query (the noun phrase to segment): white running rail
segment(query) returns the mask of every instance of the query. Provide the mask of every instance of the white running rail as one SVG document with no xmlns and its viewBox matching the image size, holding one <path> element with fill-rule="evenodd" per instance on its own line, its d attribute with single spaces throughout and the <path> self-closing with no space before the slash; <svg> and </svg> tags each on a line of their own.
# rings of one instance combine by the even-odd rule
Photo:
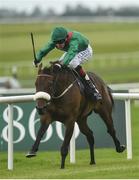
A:
<svg viewBox="0 0 139 180">
<path fill-rule="evenodd" d="M 12 96 L 4 97 L 0 97 L 0 103 L 7 103 L 8 105 L 8 115 L 9 119 L 8 124 L 8 168 L 9 170 L 13 170 L 13 103 L 24 102 L 26 102 L 33 101 L 34 95 L 25 95 L 21 96 Z"/>
<path fill-rule="evenodd" d="M 13 170 L 13 103 L 34 101 L 32 100 L 34 99 L 34 95 L 24 95 L 20 96 L 16 96 L 0 97 L 0 103 L 7 103 L 8 105 L 8 113 L 9 118 L 8 125 L 8 168 L 9 170 Z M 132 99 L 136 100 L 138 99 L 139 101 L 139 93 L 113 93 L 113 95 L 114 99 L 123 100 L 125 101 L 125 108 L 126 126 L 126 137 L 127 155 L 127 159 L 132 159 L 132 142 L 131 123 L 131 113 L 130 100 Z M 75 133 L 74 131 L 70 144 L 70 161 L 71 163 L 75 163 Z"/>
</svg>

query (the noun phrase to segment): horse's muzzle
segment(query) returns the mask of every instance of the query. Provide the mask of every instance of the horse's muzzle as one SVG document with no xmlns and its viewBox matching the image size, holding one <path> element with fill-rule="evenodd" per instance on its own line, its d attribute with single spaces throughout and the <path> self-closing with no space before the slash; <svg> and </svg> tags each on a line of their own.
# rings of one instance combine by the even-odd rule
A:
<svg viewBox="0 0 139 180">
<path fill-rule="evenodd" d="M 47 105 L 47 102 L 51 100 L 51 96 L 49 94 L 45 92 L 40 91 L 38 92 L 34 95 L 34 100 L 36 101 L 40 99 L 44 99 L 46 102 Z M 45 114 L 47 106 L 40 107 L 36 106 L 37 111 L 39 115 L 41 115 Z"/>
<path fill-rule="evenodd" d="M 40 108 L 36 106 L 36 109 L 39 115 L 44 115 L 46 111 L 47 106 L 41 107 L 43 108 Z"/>
</svg>

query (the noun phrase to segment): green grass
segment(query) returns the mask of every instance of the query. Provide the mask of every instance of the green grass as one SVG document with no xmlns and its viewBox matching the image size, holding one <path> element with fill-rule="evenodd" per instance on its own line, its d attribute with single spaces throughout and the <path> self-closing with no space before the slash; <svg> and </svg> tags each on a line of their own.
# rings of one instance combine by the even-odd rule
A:
<svg viewBox="0 0 139 180">
<path fill-rule="evenodd" d="M 31 178 L 32 179 L 42 178 L 49 179 L 83 179 L 81 178 L 88 179 L 98 178 L 105 179 L 110 179 L 108 178 L 115 179 L 130 179 L 139 178 L 139 142 L 138 144 L 139 135 L 138 131 L 139 123 L 138 119 L 139 115 L 139 106 L 135 106 L 132 102 L 132 128 L 133 150 L 133 160 L 126 160 L 126 151 L 120 154 L 115 152 L 115 149 L 95 149 L 96 165 L 89 165 L 89 150 L 80 150 L 76 151 L 76 164 L 70 164 L 69 159 L 69 154 L 66 160 L 66 168 L 63 170 L 60 169 L 60 152 L 38 152 L 38 157 L 30 159 L 25 158 L 25 152 L 14 152 L 14 170 L 12 171 L 7 170 L 7 152 L 0 152 L 0 178 L 9 178 L 18 179 L 22 178 L 27 179 Z"/>
<path fill-rule="evenodd" d="M 91 61 L 84 65 L 86 69 L 93 71 L 102 76 L 104 80 L 108 83 L 131 82 L 137 82 L 138 80 L 139 54 L 136 55 L 136 57 L 130 57 L 130 53 L 138 52 L 139 42 L 139 23 L 58 23 L 43 23 L 39 24 L 22 24 L 0 25 L 0 71 L 2 76 L 11 75 L 11 69 L 14 65 L 18 66 L 18 77 L 24 87 L 34 87 L 34 80 L 37 72 L 33 69 L 32 62 L 33 58 L 31 40 L 30 36 L 30 32 L 33 32 L 35 37 L 36 50 L 39 50 L 50 38 L 50 33 L 54 26 L 64 26 L 81 32 L 89 38 L 90 42 L 93 47 L 94 51 L 94 61 Z M 62 55 L 62 51 L 54 50 L 48 56 L 43 59 L 43 64 L 46 65 L 50 59 L 58 59 Z M 124 60 L 124 64 L 122 58 L 118 57 L 116 61 L 108 57 L 114 54 L 120 55 L 120 53 L 125 53 L 126 57 L 127 56 Z M 99 55 L 106 56 L 103 67 L 101 65 L 100 60 L 98 57 Z M 9 66 L 9 69 L 5 68 Z M 113 61 L 115 61 L 114 64 L 113 66 Z M 28 84 L 24 82 L 29 82 Z"/>
<path fill-rule="evenodd" d="M 58 152 L 40 152 L 38 153 L 38 157 L 30 159 L 26 159 L 24 153 L 14 153 L 14 170 L 12 171 L 7 170 L 7 166 L 6 165 L 7 161 L 6 154 L 2 152 L 1 163 L 0 178 L 14 178 L 12 179 L 18 178 L 16 179 L 23 178 L 30 178 L 34 179 L 38 178 L 55 179 L 63 179 L 61 178 L 68 179 L 73 179 L 72 178 L 76 179 L 85 178 L 83 179 L 92 178 L 126 178 L 124 179 L 133 178 L 138 178 L 139 176 L 139 157 L 135 155 L 133 159 L 134 160 L 127 160 L 126 157 L 126 153 L 121 154 L 117 154 L 114 149 L 96 149 L 95 152 L 97 165 L 89 165 L 89 150 L 81 150 L 76 152 L 76 164 L 70 164 L 69 161 L 69 157 L 67 158 L 66 163 L 66 168 L 63 170 L 60 169 L 60 153 Z"/>
</svg>

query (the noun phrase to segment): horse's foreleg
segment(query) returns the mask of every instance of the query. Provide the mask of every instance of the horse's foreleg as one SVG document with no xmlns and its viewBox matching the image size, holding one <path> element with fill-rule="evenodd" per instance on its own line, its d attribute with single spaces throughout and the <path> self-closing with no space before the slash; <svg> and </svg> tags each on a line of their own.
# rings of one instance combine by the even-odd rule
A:
<svg viewBox="0 0 139 180">
<path fill-rule="evenodd" d="M 26 156 L 27 157 L 29 158 L 32 157 L 36 156 L 36 153 L 38 150 L 39 145 L 42 138 L 48 128 L 50 123 L 48 122 L 50 121 L 44 121 L 42 118 L 41 125 L 37 134 L 37 136 L 35 142 L 32 147 L 31 149 Z"/>
<path fill-rule="evenodd" d="M 65 160 L 68 153 L 68 149 L 69 145 L 73 132 L 74 127 L 74 123 L 69 122 L 71 123 L 67 124 L 66 123 L 66 128 L 64 140 L 61 148 L 61 169 L 64 169 L 65 165 Z"/>
<path fill-rule="evenodd" d="M 91 164 L 95 164 L 94 149 L 94 140 L 93 131 L 88 127 L 87 122 L 87 117 L 86 117 L 82 119 L 77 122 L 80 130 L 86 137 L 90 148 L 90 160 L 91 158 L 90 163 Z"/>
</svg>

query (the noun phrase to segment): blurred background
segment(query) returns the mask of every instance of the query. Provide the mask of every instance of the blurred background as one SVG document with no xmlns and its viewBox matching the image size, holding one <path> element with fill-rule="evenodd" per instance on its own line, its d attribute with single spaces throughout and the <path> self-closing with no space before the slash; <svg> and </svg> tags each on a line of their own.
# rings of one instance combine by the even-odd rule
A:
<svg viewBox="0 0 139 180">
<path fill-rule="evenodd" d="M 94 55 L 93 60 L 84 65 L 87 70 L 95 72 L 103 78 L 108 84 L 127 83 L 131 85 L 138 86 L 139 76 L 138 70 L 139 68 L 139 1 L 133 0 L 119 0 L 115 1 L 107 0 L 64 0 L 8 0 L 0 0 L 0 75 L 1 79 L 0 83 L 2 87 L 5 81 L 6 83 L 5 88 L 10 88 L 12 85 L 17 88 L 19 87 L 26 88 L 34 88 L 34 83 L 37 71 L 32 65 L 33 57 L 32 47 L 30 35 L 30 31 L 34 33 L 36 52 L 50 39 L 51 30 L 56 26 L 64 26 L 71 29 L 79 31 L 88 37 L 94 50 Z M 54 50 L 47 56 L 42 61 L 44 65 L 48 65 L 50 60 L 56 60 L 61 56 L 62 52 Z"/>
</svg>

